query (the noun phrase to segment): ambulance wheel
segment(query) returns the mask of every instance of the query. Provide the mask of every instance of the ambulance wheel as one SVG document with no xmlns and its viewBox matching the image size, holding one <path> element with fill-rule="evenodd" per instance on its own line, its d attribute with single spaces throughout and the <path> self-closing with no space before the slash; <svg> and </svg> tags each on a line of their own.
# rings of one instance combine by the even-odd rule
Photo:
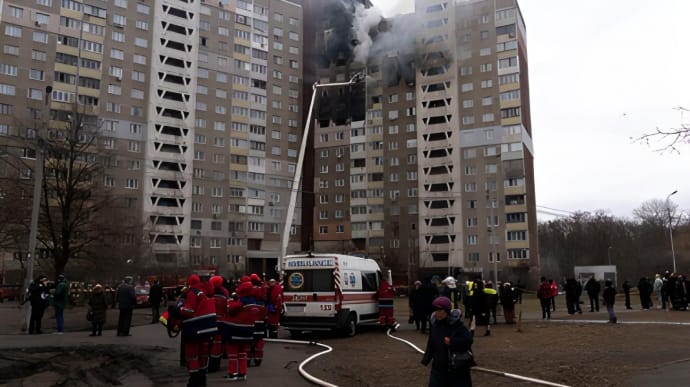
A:
<svg viewBox="0 0 690 387">
<path fill-rule="evenodd" d="M 300 330 L 289 330 L 290 336 L 291 338 L 297 340 L 295 339 L 300 339 L 302 336 L 302 331 Z"/>
<path fill-rule="evenodd" d="M 356 335 L 356 316 L 353 312 L 347 316 L 348 317 L 344 326 L 344 332 L 345 336 L 350 337 L 352 337 Z"/>
</svg>

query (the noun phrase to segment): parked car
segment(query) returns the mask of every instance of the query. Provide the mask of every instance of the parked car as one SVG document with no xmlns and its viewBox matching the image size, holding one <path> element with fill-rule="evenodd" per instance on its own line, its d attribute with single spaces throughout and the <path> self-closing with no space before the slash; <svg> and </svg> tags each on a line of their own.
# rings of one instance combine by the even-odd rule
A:
<svg viewBox="0 0 690 387">
<path fill-rule="evenodd" d="M 0 302 L 4 302 L 5 300 L 12 301 L 19 300 L 21 296 L 22 292 L 22 285 L 11 284 L 13 285 L 0 285 Z"/>
<path fill-rule="evenodd" d="M 138 285 L 134 287 L 135 289 L 136 301 L 137 307 L 146 307 L 150 306 L 148 298 L 149 298 L 150 289 L 150 285 Z"/>
</svg>

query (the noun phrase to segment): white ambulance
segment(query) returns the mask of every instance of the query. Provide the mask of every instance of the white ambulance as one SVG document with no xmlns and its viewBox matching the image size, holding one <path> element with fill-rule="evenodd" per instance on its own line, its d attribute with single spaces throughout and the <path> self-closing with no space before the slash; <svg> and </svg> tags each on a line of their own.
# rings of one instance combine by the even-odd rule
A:
<svg viewBox="0 0 690 387">
<path fill-rule="evenodd" d="M 378 323 L 377 289 L 383 276 L 375 260 L 347 255 L 309 253 L 284 257 L 282 263 L 285 312 L 280 324 L 287 328 L 293 337 L 299 336 L 303 331 L 334 330 L 348 336 L 354 336 L 358 325 Z"/>
</svg>

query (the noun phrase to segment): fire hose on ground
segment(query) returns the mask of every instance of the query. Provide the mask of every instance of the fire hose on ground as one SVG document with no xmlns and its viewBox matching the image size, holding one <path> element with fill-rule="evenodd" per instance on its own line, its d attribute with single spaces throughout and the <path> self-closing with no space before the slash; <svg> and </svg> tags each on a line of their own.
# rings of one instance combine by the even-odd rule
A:
<svg viewBox="0 0 690 387">
<path fill-rule="evenodd" d="M 525 381 L 533 383 L 547 386 L 560 387 L 570 387 L 565 385 L 534 378 L 524 376 L 501 371 L 489 369 L 482 367 L 476 366 L 471 368 L 473 371 L 486 373 L 505 377 L 518 380 Z M 420 354 L 424 354 L 424 351 L 413 343 L 407 340 L 402 339 L 391 334 L 390 328 L 387 332 L 388 336 L 393 339 L 404 343 L 408 345 L 414 349 Z"/>
<path fill-rule="evenodd" d="M 321 356 L 333 351 L 333 348 L 327 345 L 313 341 L 308 341 L 281 339 L 265 339 L 266 342 L 309 345 L 310 346 L 318 346 L 326 349 L 313 355 L 312 355 L 300 363 L 298 368 L 300 375 L 309 381 L 315 384 L 326 387 L 338 387 L 338 386 L 317 378 L 305 371 L 304 367 L 313 360 Z M 560 384 L 538 379 L 506 372 L 476 366 L 471 369 L 477 372 L 481 372 L 513 379 L 530 382 L 536 384 L 555 387 L 569 387 L 568 385 Z M 386 334 L 391 338 L 406 344 L 411 347 L 419 353 L 424 354 L 423 350 L 410 341 L 402 339 L 391 334 L 390 328 Z"/>
<path fill-rule="evenodd" d="M 309 345 L 310 346 L 318 346 L 326 349 L 313 355 L 312 355 L 300 363 L 298 369 L 302 377 L 315 384 L 326 387 L 338 387 L 338 386 L 317 378 L 305 371 L 304 367 L 310 362 L 320 356 L 328 353 L 333 351 L 333 348 L 327 345 L 313 341 L 290 340 L 286 339 L 268 339 L 268 338 L 264 340 L 268 342 Z"/>
</svg>

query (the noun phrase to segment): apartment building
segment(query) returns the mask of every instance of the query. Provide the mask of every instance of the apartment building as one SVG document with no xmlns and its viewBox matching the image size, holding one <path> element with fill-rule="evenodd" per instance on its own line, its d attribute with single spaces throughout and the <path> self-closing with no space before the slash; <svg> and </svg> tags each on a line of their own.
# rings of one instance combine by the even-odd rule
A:
<svg viewBox="0 0 690 387">
<path fill-rule="evenodd" d="M 122 243 L 144 239 L 144 248 L 135 260 L 139 266 L 181 270 L 210 265 L 231 276 L 250 271 L 272 273 L 277 262 L 284 219 L 301 138 L 302 118 L 302 8 L 295 2 L 270 0 L 261 1 L 117 0 L 32 0 L 2 2 L 0 43 L 3 48 L 0 82 L 0 142 L 9 143 L 19 137 L 36 136 L 36 128 L 28 128 L 16 119 L 26 114 L 43 115 L 51 134 L 67 118 L 70 111 L 77 109 L 98 131 L 98 148 L 107 154 L 102 184 L 123 201 L 132 221 L 141 223 L 144 234 L 125 237 Z M 300 218 L 294 225 L 295 240 L 300 240 Z"/>
<path fill-rule="evenodd" d="M 213 266 L 225 275 L 236 276 L 247 271 L 270 273 L 284 251 L 310 250 L 365 254 L 380 259 L 399 281 L 432 275 L 459 274 L 526 282 L 539 273 L 525 28 L 516 0 L 416 1 L 416 13 L 363 26 L 362 13 L 373 6 L 369 1 L 271 0 L 256 1 L 122 0 L 35 0 L 3 2 L 0 22 L 3 59 L 0 69 L 0 142 L 9 143 L 20 137 L 36 137 L 37 128 L 17 123 L 17 116 L 50 118 L 50 128 L 59 127 L 75 104 L 99 133 L 98 150 L 107 155 L 102 185 L 112 190 L 145 234 L 123 236 L 123 245 L 144 241 L 137 264 L 178 269 Z M 292 186 L 314 81 L 324 85 L 346 82 L 358 73 L 367 74 L 363 82 L 318 89 L 301 185 Z M 291 193 L 298 192 L 288 247 L 280 246 Z M 362 32 L 372 38 L 370 50 L 361 50 L 367 40 Z"/>
<path fill-rule="evenodd" d="M 313 165 L 315 199 L 313 215 L 314 249 L 359 252 L 380 259 L 398 281 L 447 274 L 526 282 L 538 275 L 538 257 L 533 164 L 533 152 L 529 104 L 525 27 L 517 2 L 513 0 L 473 0 L 454 2 L 417 0 L 415 14 L 400 16 L 380 23 L 369 31 L 375 42 L 365 65 L 354 60 L 354 51 L 341 50 L 334 56 L 328 42 L 338 24 L 325 17 L 320 18 L 321 33 L 317 35 L 317 45 L 328 60 L 321 62 L 318 71 L 322 83 L 343 80 L 362 67 L 366 69 L 365 102 L 365 119 L 328 120 L 335 113 L 332 103 L 324 110 L 319 106 L 314 141 Z M 377 39 L 384 41 L 389 33 L 394 35 L 400 44 L 387 43 L 375 50 Z M 335 107 L 350 109 L 348 97 Z M 343 90 L 339 90 L 341 96 L 350 96 Z"/>
</svg>

